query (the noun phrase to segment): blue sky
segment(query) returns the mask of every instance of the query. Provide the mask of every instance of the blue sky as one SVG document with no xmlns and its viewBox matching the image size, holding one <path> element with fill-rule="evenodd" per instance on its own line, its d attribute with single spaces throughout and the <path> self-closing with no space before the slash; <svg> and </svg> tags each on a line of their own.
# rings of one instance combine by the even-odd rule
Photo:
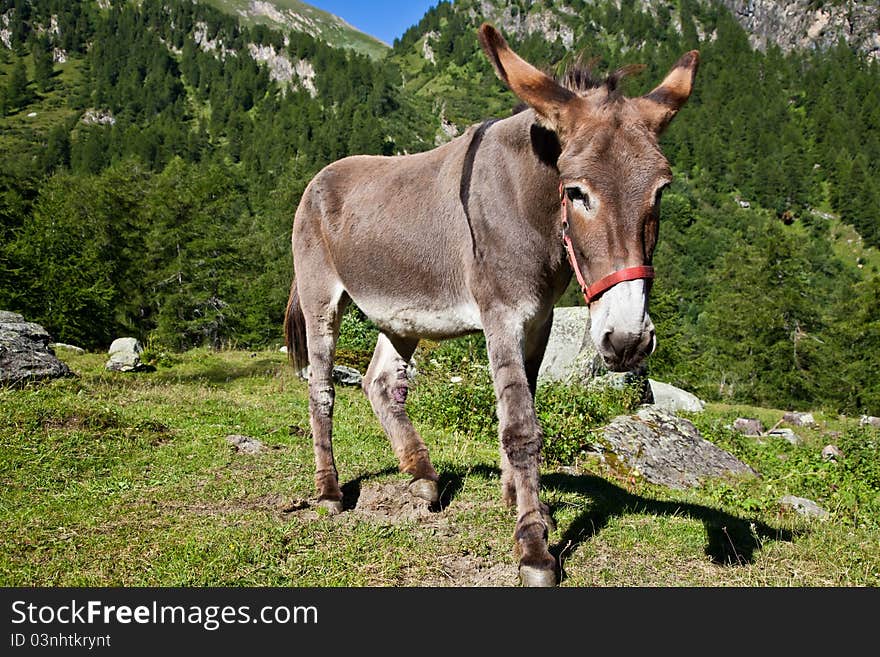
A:
<svg viewBox="0 0 880 657">
<path fill-rule="evenodd" d="M 429 8 L 437 5 L 439 0 L 305 0 L 307 3 L 336 15 L 360 30 L 392 45 L 394 39 L 401 36 L 411 26 L 417 24 Z"/>
</svg>

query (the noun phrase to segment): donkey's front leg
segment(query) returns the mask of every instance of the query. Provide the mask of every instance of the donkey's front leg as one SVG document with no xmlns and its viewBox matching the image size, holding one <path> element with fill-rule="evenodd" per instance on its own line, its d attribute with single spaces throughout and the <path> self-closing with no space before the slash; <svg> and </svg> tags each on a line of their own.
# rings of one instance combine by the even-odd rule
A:
<svg viewBox="0 0 880 657">
<path fill-rule="evenodd" d="M 539 496 L 539 468 L 543 438 L 534 407 L 534 401 L 525 368 L 523 329 L 501 319 L 497 324 L 483 316 L 484 325 L 497 402 L 501 447 L 506 458 L 504 465 L 515 489 L 517 512 L 515 539 L 520 558 L 520 578 L 524 586 L 552 586 L 556 584 L 556 564 L 547 547 L 548 530 Z"/>
</svg>

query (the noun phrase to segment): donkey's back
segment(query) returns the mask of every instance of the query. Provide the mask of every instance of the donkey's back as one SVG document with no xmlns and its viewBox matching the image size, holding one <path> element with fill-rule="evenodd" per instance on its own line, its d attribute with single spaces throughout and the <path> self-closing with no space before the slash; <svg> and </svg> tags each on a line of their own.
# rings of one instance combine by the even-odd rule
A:
<svg viewBox="0 0 880 657">
<path fill-rule="evenodd" d="M 295 274 L 304 303 L 306 294 L 331 305 L 352 301 L 381 329 L 405 337 L 444 338 L 480 329 L 479 317 L 467 284 L 467 266 L 472 250 L 466 221 L 459 198 L 460 176 L 470 137 L 470 130 L 455 140 L 429 152 L 399 156 L 351 156 L 328 165 L 309 183 L 296 213 L 292 238 Z"/>
</svg>

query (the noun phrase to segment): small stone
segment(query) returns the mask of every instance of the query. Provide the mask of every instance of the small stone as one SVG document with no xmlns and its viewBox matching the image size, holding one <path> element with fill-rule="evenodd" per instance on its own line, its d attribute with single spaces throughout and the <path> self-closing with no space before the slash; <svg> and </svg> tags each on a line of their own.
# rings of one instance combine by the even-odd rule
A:
<svg viewBox="0 0 880 657">
<path fill-rule="evenodd" d="M 836 462 L 842 455 L 841 451 L 836 445 L 830 444 L 823 447 L 821 454 L 822 458 L 827 461 Z"/>
<path fill-rule="evenodd" d="M 775 429 L 772 429 L 766 433 L 766 436 L 782 438 L 791 444 L 796 446 L 800 446 L 804 444 L 803 439 L 792 430 L 788 428 L 779 428 Z"/>
<path fill-rule="evenodd" d="M 880 417 L 864 415 L 860 418 L 859 426 L 871 426 L 876 428 L 880 428 Z"/>
<path fill-rule="evenodd" d="M 670 384 L 649 379 L 650 388 L 655 405 L 666 410 L 674 412 L 680 411 L 691 412 L 702 412 L 706 403 L 693 394 L 689 392 L 676 387 Z"/>
<path fill-rule="evenodd" d="M 59 349 L 57 348 L 66 349 L 78 354 L 82 354 L 86 352 L 83 348 L 73 345 L 62 343 L 52 343 L 51 346 L 54 349 Z"/>
<path fill-rule="evenodd" d="M 140 360 L 140 355 L 143 351 L 143 346 L 140 341 L 132 337 L 116 338 L 112 343 L 108 351 L 110 358 L 105 365 L 106 369 L 111 371 L 130 372 L 145 369 Z"/>
<path fill-rule="evenodd" d="M 460 383 L 463 381 L 463 377 L 459 376 L 453 376 L 448 380 L 452 383 Z"/>
<path fill-rule="evenodd" d="M 334 366 L 332 374 L 333 380 L 340 385 L 355 386 L 360 386 L 362 382 L 362 377 L 358 370 L 345 366 Z"/>
<path fill-rule="evenodd" d="M 738 418 L 734 420 L 733 429 L 746 436 L 759 436 L 763 434 L 764 430 L 764 426 L 760 420 L 753 418 Z"/>
<path fill-rule="evenodd" d="M 782 420 L 794 426 L 812 426 L 816 424 L 814 417 L 811 413 L 793 412 L 786 412 L 783 416 Z"/>
<path fill-rule="evenodd" d="M 361 386 L 362 382 L 362 376 L 359 371 L 353 368 L 345 366 L 334 366 L 332 372 L 332 380 L 339 385 L 356 386 Z M 310 370 L 310 365 L 297 371 L 297 376 L 301 379 L 308 381 Z"/>
<path fill-rule="evenodd" d="M 807 498 L 798 497 L 790 495 L 787 495 L 780 499 L 780 504 L 785 507 L 791 508 L 799 514 L 806 517 L 825 518 L 829 516 L 828 512 L 813 501 Z"/>
<path fill-rule="evenodd" d="M 230 443 L 239 453 L 252 454 L 260 453 L 264 449 L 264 445 L 258 440 L 248 436 L 236 434 L 226 435 L 226 441 Z"/>
</svg>

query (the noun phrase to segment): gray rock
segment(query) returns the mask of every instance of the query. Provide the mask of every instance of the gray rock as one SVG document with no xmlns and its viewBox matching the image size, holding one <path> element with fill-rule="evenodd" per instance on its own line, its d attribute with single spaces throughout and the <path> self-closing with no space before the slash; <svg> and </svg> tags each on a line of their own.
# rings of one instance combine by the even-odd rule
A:
<svg viewBox="0 0 880 657">
<path fill-rule="evenodd" d="M 674 412 L 678 411 L 693 412 L 702 412 L 706 403 L 691 393 L 676 387 L 670 384 L 648 379 L 653 397 L 653 403 L 660 408 Z"/>
<path fill-rule="evenodd" d="M 752 418 L 737 418 L 733 424 L 733 429 L 747 436 L 758 436 L 762 435 L 764 431 L 764 427 L 760 420 Z"/>
<path fill-rule="evenodd" d="M 606 462 L 619 463 L 631 471 L 636 471 L 649 482 L 679 489 L 696 486 L 706 479 L 729 476 L 758 476 L 757 472 L 727 452 L 703 438 L 692 423 L 660 407 L 648 406 L 643 408 L 635 416 L 619 416 L 606 426 L 601 443 L 594 447 Z"/>
<path fill-rule="evenodd" d="M 362 377 L 358 370 L 345 366 L 334 366 L 332 374 L 334 382 L 341 385 L 354 386 L 361 386 L 362 381 Z"/>
<path fill-rule="evenodd" d="M 71 375 L 69 367 L 57 358 L 50 345 L 51 338 L 48 332 L 38 324 L 26 321 L 22 315 L 6 311 L 0 311 L 0 384 L 11 385 L 32 381 L 62 377 Z"/>
<path fill-rule="evenodd" d="M 538 383 L 553 382 L 583 382 L 592 378 L 595 373 L 597 362 L 601 360 L 590 336 L 590 316 L 588 307 L 559 307 L 554 309 L 553 323 L 544 357 L 538 375 Z"/>
<path fill-rule="evenodd" d="M 812 426 L 816 424 L 814 417 L 811 413 L 795 412 L 786 412 L 783 416 L 783 421 L 794 426 Z"/>
<path fill-rule="evenodd" d="M 355 386 L 360 386 L 362 382 L 362 376 L 356 369 L 345 366 L 334 366 L 332 372 L 332 377 L 334 382 L 340 385 Z M 297 375 L 302 379 L 307 381 L 309 376 L 309 368 L 308 366 L 298 371 Z"/>
<path fill-rule="evenodd" d="M 110 358 L 105 365 L 106 369 L 111 371 L 130 372 L 144 369 L 144 365 L 140 362 L 140 355 L 143 351 L 143 347 L 138 339 L 131 337 L 116 338 L 112 343 L 108 351 Z"/>
<path fill-rule="evenodd" d="M 772 429 L 766 433 L 767 436 L 781 438 L 795 446 L 800 446 L 804 444 L 804 440 L 790 428 L 775 428 L 777 429 Z"/>
<path fill-rule="evenodd" d="M 828 517 L 829 513 L 813 501 L 807 498 L 786 495 L 779 500 L 780 504 L 785 507 L 791 508 L 799 514 L 807 517 L 824 518 Z"/>
<path fill-rule="evenodd" d="M 836 462 L 842 455 L 841 451 L 836 445 L 830 444 L 823 447 L 821 454 L 822 458 L 827 461 Z"/>
<path fill-rule="evenodd" d="M 259 453 L 264 450 L 264 445 L 258 440 L 248 436 L 236 434 L 226 435 L 226 441 L 232 445 L 238 453 L 253 454 Z"/>
<path fill-rule="evenodd" d="M 880 428 L 880 417 L 864 415 L 860 418 L 859 426 L 871 426 L 876 428 Z"/>
</svg>

